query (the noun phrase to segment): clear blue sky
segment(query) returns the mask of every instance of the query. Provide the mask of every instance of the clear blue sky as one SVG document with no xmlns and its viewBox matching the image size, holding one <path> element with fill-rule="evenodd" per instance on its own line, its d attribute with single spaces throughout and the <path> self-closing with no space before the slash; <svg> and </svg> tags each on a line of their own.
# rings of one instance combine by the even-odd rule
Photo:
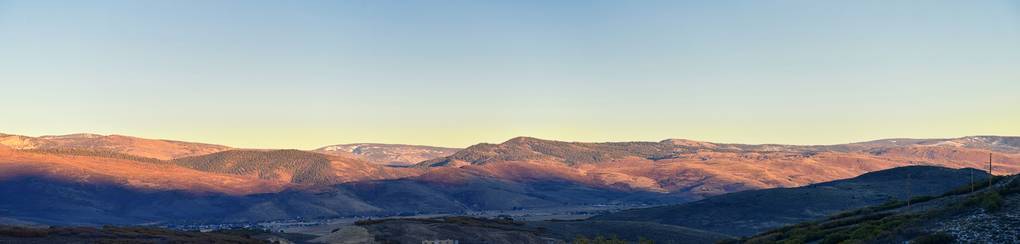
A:
<svg viewBox="0 0 1020 244">
<path fill-rule="evenodd" d="M 378 1 L 0 1 L 0 132 L 33 135 L 87 132 L 210 142 L 242 147 L 309 148 L 335 143 L 376 142 L 466 146 L 479 142 L 499 142 L 518 135 L 573 141 L 618 141 L 684 138 L 722 142 L 826 144 L 894 137 L 951 137 L 980 134 L 1020 135 L 1020 1 Z"/>
</svg>

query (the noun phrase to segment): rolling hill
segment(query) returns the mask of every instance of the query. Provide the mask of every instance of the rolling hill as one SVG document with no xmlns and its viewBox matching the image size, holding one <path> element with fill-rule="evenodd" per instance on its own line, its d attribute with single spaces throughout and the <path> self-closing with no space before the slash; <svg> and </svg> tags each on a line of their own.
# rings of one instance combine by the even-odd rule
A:
<svg viewBox="0 0 1020 244">
<path fill-rule="evenodd" d="M 752 235 L 762 231 L 790 224 L 823 218 L 842 211 L 875 205 L 895 200 L 905 200 L 911 197 L 937 195 L 955 188 L 970 184 L 972 175 L 976 181 L 981 182 L 988 177 L 987 172 L 971 169 L 954 170 L 946 168 L 926 166 L 909 166 L 867 173 L 854 178 L 834 181 L 793 188 L 781 188 L 745 191 L 721 195 L 694 202 L 677 205 L 628 210 L 610 214 L 592 217 L 596 220 L 606 220 L 652 222 L 681 226 L 738 236 Z"/>
<path fill-rule="evenodd" d="M 424 172 L 420 169 L 388 167 L 369 163 L 363 160 L 296 150 L 231 150 L 204 155 L 174 159 L 170 163 L 197 170 L 224 174 L 241 175 L 261 179 L 307 185 L 325 186 L 347 182 L 358 181 L 402 178 L 418 175 Z"/>
<path fill-rule="evenodd" d="M 868 172 L 910 165 L 927 165 L 954 168 L 984 168 L 990 153 L 998 163 L 997 172 L 1014 173 L 1020 171 L 1020 150 L 1016 150 L 1016 137 L 969 137 L 953 139 L 899 140 L 885 140 L 841 145 L 815 146 L 719 144 L 675 139 L 653 142 L 593 143 L 564 142 L 525 137 L 518 137 L 499 144 L 479 144 L 460 151 L 450 156 L 421 162 L 417 167 L 454 170 L 433 170 L 423 176 L 438 181 L 454 181 L 466 174 L 521 181 L 536 180 L 563 180 L 577 182 L 588 186 L 626 191 L 682 193 L 703 197 L 744 190 L 799 186 L 853 177 Z"/>
<path fill-rule="evenodd" d="M 127 136 L 113 135 L 77 134 L 54 136 L 31 137 L 15 135 L 0 134 L 0 145 L 16 149 L 61 150 L 73 149 L 77 150 L 102 151 L 165 160 L 182 157 L 202 155 L 228 150 L 230 147 L 218 145 L 199 143 L 165 140 L 147 139 Z"/>
<path fill-rule="evenodd" d="M 220 193 L 238 195 L 279 191 L 288 187 L 289 183 L 285 182 L 271 181 L 238 175 L 222 174 L 191 169 L 160 161 L 143 161 L 128 159 L 128 156 L 117 155 L 113 157 L 88 155 L 18 150 L 14 150 L 0 147 L 0 181 L 28 178 L 42 178 L 88 185 L 115 185 L 147 191 L 186 191 L 200 193 Z"/>
</svg>

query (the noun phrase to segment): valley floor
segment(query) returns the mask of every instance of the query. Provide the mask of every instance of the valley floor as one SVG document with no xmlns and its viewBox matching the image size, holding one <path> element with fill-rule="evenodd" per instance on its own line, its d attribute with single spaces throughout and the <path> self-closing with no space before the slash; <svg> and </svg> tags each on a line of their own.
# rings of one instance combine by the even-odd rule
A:
<svg viewBox="0 0 1020 244">
<path fill-rule="evenodd" d="M 572 220 L 585 219 L 600 214 L 628 209 L 652 207 L 656 205 L 628 205 L 603 205 L 569 206 L 549 208 L 513 210 L 471 211 L 460 214 L 426 214 L 395 216 L 371 217 L 354 217 L 311 220 L 292 220 L 274 221 L 249 224 L 245 223 L 225 224 L 191 225 L 175 225 L 166 227 L 181 230 L 192 230 L 209 231 L 238 228 L 253 228 L 269 230 L 273 232 L 298 233 L 319 236 L 329 235 L 332 231 L 342 227 L 354 225 L 355 222 L 363 220 L 400 219 L 422 219 L 457 216 L 484 218 L 494 218 L 504 216 L 520 221 Z"/>
</svg>

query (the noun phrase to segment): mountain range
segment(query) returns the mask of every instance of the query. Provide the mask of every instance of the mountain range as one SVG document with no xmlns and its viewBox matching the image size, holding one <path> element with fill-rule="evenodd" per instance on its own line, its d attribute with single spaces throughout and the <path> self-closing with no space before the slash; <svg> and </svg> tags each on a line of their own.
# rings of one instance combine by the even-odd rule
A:
<svg viewBox="0 0 1020 244">
<path fill-rule="evenodd" d="M 854 177 L 869 172 L 909 165 L 925 165 L 955 168 L 985 168 L 990 155 L 995 161 L 995 174 L 1020 172 L 1020 137 L 977 136 L 948 139 L 891 139 L 848 144 L 817 146 L 724 144 L 677 139 L 654 142 L 618 142 L 600 143 L 566 142 L 519 136 L 499 144 L 478 144 L 464 149 L 378 144 L 333 145 L 306 151 L 294 150 L 243 149 L 217 145 L 114 135 L 77 134 L 64 136 L 37 136 L 0 135 L 0 191 L 3 195 L 23 197 L 0 199 L 0 215 L 18 220 L 49 224 L 72 223 L 76 224 L 255 221 L 301 217 L 305 218 L 410 213 L 428 213 L 530 208 L 592 204 L 677 204 L 738 191 L 800 186 Z"/>
<path fill-rule="evenodd" d="M 1000 165 L 995 169 L 1002 173 L 1015 173 L 1020 167 L 1020 141 L 1015 137 L 990 137 L 986 136 L 949 139 L 892 139 L 839 145 L 819 146 L 720 144 L 705 142 L 674 139 L 657 142 L 627 142 L 593 143 L 563 142 L 524 137 L 515 138 L 500 144 L 478 144 L 457 152 L 450 156 L 421 162 L 418 167 L 433 169 L 426 176 L 435 181 L 455 181 L 465 175 L 482 175 L 488 177 L 521 180 L 565 180 L 609 189 L 668 193 L 683 193 L 698 197 L 708 196 L 743 190 L 801 186 L 809 184 L 853 177 L 864 173 L 901 166 L 916 165 L 942 166 L 952 168 L 984 168 L 991 154 Z"/>
</svg>

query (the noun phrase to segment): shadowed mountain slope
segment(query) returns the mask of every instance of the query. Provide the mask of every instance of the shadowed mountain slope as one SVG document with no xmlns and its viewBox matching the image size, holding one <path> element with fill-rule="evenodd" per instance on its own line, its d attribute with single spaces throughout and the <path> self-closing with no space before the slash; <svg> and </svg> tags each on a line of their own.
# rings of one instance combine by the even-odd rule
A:
<svg viewBox="0 0 1020 244">
<path fill-rule="evenodd" d="M 244 195 L 200 194 L 183 191 L 155 191 L 124 187 L 120 184 L 91 182 L 85 183 L 45 177 L 19 177 L 0 180 L 0 193 L 4 196 L 20 196 L 0 198 L 0 216 L 32 223 L 64 225 L 80 225 L 166 223 L 229 223 L 301 218 L 317 218 L 428 213 L 462 213 L 469 210 L 503 210 L 599 204 L 615 202 L 655 202 L 659 203 L 685 201 L 681 196 L 641 193 L 634 194 L 591 188 L 566 182 L 551 182 L 524 184 L 503 181 L 479 180 L 464 184 L 447 185 L 403 179 L 344 183 L 333 187 L 310 190 L 296 189 L 270 193 Z"/>
<path fill-rule="evenodd" d="M 604 220 L 644 221 L 675 225 L 739 236 L 755 234 L 761 231 L 789 224 L 822 218 L 841 211 L 874 205 L 893 200 L 904 200 L 912 196 L 937 195 L 960 186 L 969 184 L 973 174 L 975 180 L 980 181 L 987 177 L 987 173 L 972 169 L 955 170 L 946 168 L 925 166 L 909 166 L 868 173 L 854 178 L 810 185 L 801 187 L 757 190 L 738 192 L 711 197 L 703 200 L 678 205 L 629 210 L 595 217 L 593 219 Z"/>
</svg>

